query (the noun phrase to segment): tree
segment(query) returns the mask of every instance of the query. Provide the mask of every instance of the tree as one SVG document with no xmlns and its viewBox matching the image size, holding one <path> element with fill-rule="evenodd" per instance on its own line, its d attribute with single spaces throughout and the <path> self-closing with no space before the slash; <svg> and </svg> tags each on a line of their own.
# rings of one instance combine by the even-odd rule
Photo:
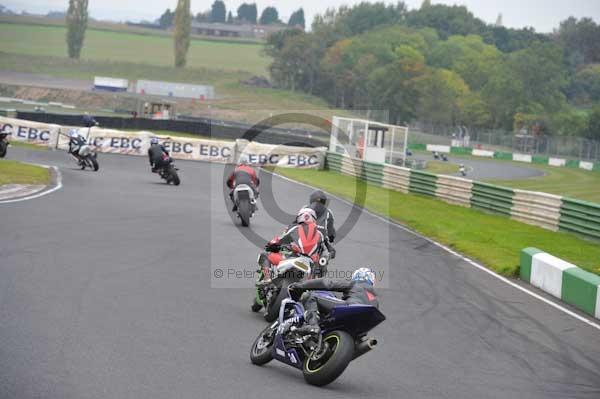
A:
<svg viewBox="0 0 600 399">
<path fill-rule="evenodd" d="M 593 64 L 585 67 L 578 71 L 573 78 L 568 91 L 568 95 L 575 101 L 583 104 L 596 103 L 600 103 L 600 64 Z"/>
<path fill-rule="evenodd" d="M 600 140 L 600 105 L 596 105 L 592 110 L 589 116 L 587 132 L 586 133 L 586 137 L 592 139 L 596 140 Z"/>
<path fill-rule="evenodd" d="M 260 18 L 259 23 L 262 25 L 267 25 L 274 24 L 280 22 L 279 19 L 279 15 L 277 9 L 274 7 L 266 7 L 263 11 Z"/>
<path fill-rule="evenodd" d="M 233 24 L 235 21 L 231 11 L 229 11 L 227 17 L 227 21 L 225 21 L 229 24 Z"/>
<path fill-rule="evenodd" d="M 158 21 L 158 25 L 159 24 L 161 28 L 166 29 L 172 26 L 175 14 L 173 11 L 172 13 L 168 7 L 165 12 L 161 15 Z"/>
<path fill-rule="evenodd" d="M 68 54 L 69 58 L 79 59 L 83 45 L 88 19 L 88 0 L 70 0 L 66 17 L 67 31 L 67 38 Z"/>
<path fill-rule="evenodd" d="M 288 25 L 292 27 L 300 27 L 305 30 L 305 17 L 303 8 L 301 8 L 293 13 L 292 14 L 288 22 Z"/>
<path fill-rule="evenodd" d="M 237 15 L 238 19 L 247 23 L 253 24 L 257 24 L 257 7 L 255 3 L 250 4 L 244 3 L 238 7 L 237 11 Z"/>
<path fill-rule="evenodd" d="M 432 69 L 428 73 L 417 79 L 417 86 L 420 94 L 417 111 L 419 118 L 424 121 L 428 122 L 435 126 L 454 126 L 463 123 L 464 100 L 470 93 L 468 87 L 461 77 L 451 71 L 442 69 Z"/>
<path fill-rule="evenodd" d="M 213 4 L 212 5 L 210 15 L 210 22 L 215 23 L 224 23 L 226 20 L 226 8 L 225 3 L 221 0 L 215 0 Z"/>
<path fill-rule="evenodd" d="M 600 62 L 600 25 L 597 25 L 591 18 L 584 18 L 580 20 L 571 17 L 561 23 L 557 35 L 558 40 L 562 43 L 569 56 L 575 53 L 579 53 L 584 64 L 592 63 L 596 63 Z"/>
<path fill-rule="evenodd" d="M 184 67 L 186 63 L 186 58 L 190 43 L 191 25 L 191 21 L 190 0 L 178 0 L 177 9 L 176 7 L 174 22 L 174 31 L 175 65 L 177 67 Z"/>
<path fill-rule="evenodd" d="M 486 25 L 483 21 L 477 18 L 464 6 L 431 5 L 417 10 L 413 10 L 407 14 L 406 19 L 409 26 L 414 27 L 431 27 L 437 30 L 441 38 L 445 39 L 452 35 L 457 35 L 480 34 L 485 31 Z"/>
</svg>

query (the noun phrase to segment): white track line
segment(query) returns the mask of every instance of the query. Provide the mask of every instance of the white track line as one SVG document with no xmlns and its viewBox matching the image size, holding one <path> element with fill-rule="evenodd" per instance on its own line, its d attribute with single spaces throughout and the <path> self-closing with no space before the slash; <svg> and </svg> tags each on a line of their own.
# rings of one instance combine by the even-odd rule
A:
<svg viewBox="0 0 600 399">
<path fill-rule="evenodd" d="M 480 270 L 485 272 L 503 282 L 531 296 L 578 320 L 579 320 L 600 331 L 600 325 L 591 320 L 576 313 L 559 304 L 552 301 L 538 294 L 519 285 L 505 277 L 500 275 L 480 264 L 460 254 L 446 246 L 416 232 L 402 225 L 372 212 L 365 208 L 362 208 L 366 213 L 375 218 L 398 228 L 404 231 L 419 237 L 433 244 L 451 254 L 457 257 Z M 303 183 L 269 171 L 263 170 L 268 173 L 271 173 L 285 180 L 313 189 L 318 189 L 316 187 Z M 356 206 L 351 202 L 338 196 L 328 193 L 329 195 L 350 206 Z"/>
<path fill-rule="evenodd" d="M 48 190 L 43 191 L 39 193 L 24 197 L 10 200 L 0 200 L 0 204 L 14 203 L 33 199 L 41 197 L 47 195 L 56 191 L 62 188 L 62 176 L 59 169 L 55 166 L 51 166 L 38 164 L 31 164 L 33 165 L 40 166 L 49 169 L 53 169 L 56 174 L 56 185 L 52 188 Z"/>
</svg>

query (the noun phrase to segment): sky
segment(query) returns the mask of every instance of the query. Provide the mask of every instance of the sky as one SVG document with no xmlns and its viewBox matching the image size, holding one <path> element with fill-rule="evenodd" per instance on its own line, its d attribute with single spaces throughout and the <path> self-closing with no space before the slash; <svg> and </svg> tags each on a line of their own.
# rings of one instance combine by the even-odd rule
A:
<svg viewBox="0 0 600 399">
<path fill-rule="evenodd" d="M 517 28 L 532 26 L 539 32 L 550 32 L 559 25 L 559 22 L 571 16 L 580 17 L 590 17 L 600 24 L 600 0 L 432 0 L 432 4 L 465 5 L 478 17 L 489 23 L 494 23 L 501 12 L 505 26 Z M 90 14 L 93 18 L 119 21 L 132 20 L 137 21 L 142 19 L 151 20 L 158 18 L 167 7 L 174 9 L 178 0 L 90 0 Z M 248 2 L 256 2 L 260 11 L 267 6 L 274 6 L 278 9 L 281 19 L 286 20 L 301 5 L 304 9 L 308 25 L 316 14 L 322 13 L 329 7 L 337 7 L 344 4 L 349 5 L 359 3 L 363 0 L 304 0 L 300 2 L 296 0 L 244 0 Z M 69 0 L 0 0 L 1 4 L 16 12 L 23 10 L 34 13 L 46 13 L 50 11 L 65 10 Z M 193 13 L 209 9 L 214 0 L 191 0 Z M 228 9 L 236 10 L 243 0 L 224 0 Z M 419 7 L 423 0 L 403 0 L 411 9 Z"/>
</svg>

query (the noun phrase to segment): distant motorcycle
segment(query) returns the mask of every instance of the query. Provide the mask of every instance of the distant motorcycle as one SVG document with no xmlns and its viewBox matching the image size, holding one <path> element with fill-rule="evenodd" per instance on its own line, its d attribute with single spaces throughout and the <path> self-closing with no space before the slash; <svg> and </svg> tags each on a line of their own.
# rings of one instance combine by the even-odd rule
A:
<svg viewBox="0 0 600 399">
<path fill-rule="evenodd" d="M 168 184 L 172 183 L 176 186 L 180 185 L 180 179 L 177 172 L 179 169 L 174 166 L 173 159 L 168 155 L 163 153 L 163 160 L 166 165 L 158 169 L 157 172 L 161 178 L 165 180 Z"/>
<path fill-rule="evenodd" d="M 249 185 L 245 184 L 239 184 L 234 188 L 233 195 L 233 200 L 237 208 L 237 214 L 241 221 L 242 226 L 247 227 L 250 225 L 250 219 L 254 214 L 256 210 L 256 201 L 253 189 Z"/>
<path fill-rule="evenodd" d="M 11 134 L 12 133 L 0 133 L 0 158 L 4 158 L 7 152 L 7 149 L 9 144 L 7 136 Z"/>
<path fill-rule="evenodd" d="M 330 292 L 315 291 L 319 311 L 321 332 L 318 336 L 301 334 L 294 328 L 304 323 L 304 308 L 302 304 L 290 298 L 285 298 L 281 303 L 278 320 L 267 327 L 260 333 L 252 345 L 250 357 L 252 364 L 263 365 L 274 359 L 302 370 L 305 381 L 311 385 L 322 386 L 329 384 L 341 375 L 351 361 L 368 352 L 377 345 L 377 340 L 366 336 L 369 331 L 385 320 L 385 316 L 375 307 L 368 305 L 355 304 L 349 305 L 337 298 Z"/>
<path fill-rule="evenodd" d="M 459 171 L 463 177 L 465 177 L 467 173 L 466 172 L 466 167 L 465 169 L 464 165 L 460 165 L 459 170 Z"/>
</svg>

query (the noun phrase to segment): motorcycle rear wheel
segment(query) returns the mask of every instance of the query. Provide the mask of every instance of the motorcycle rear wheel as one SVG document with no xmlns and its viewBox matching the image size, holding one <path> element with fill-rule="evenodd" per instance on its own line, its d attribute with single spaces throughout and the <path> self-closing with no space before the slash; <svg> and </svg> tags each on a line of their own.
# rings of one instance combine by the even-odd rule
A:
<svg viewBox="0 0 600 399">
<path fill-rule="evenodd" d="M 171 166 L 169 171 L 170 175 L 170 181 L 176 186 L 180 185 L 180 179 L 177 172 L 174 167 Z"/>
<path fill-rule="evenodd" d="M 5 141 L 1 140 L 0 141 L 0 158 L 4 158 L 7 152 L 7 149 L 8 145 Z"/>
<path fill-rule="evenodd" d="M 238 208 L 238 214 L 240 217 L 242 226 L 247 227 L 250 225 L 251 207 L 249 200 L 245 199 L 239 201 Z"/>
<path fill-rule="evenodd" d="M 99 169 L 99 165 L 97 160 L 95 156 L 89 156 L 88 160 L 91 162 L 91 166 L 92 166 L 94 171 L 98 171 Z"/>
<path fill-rule="evenodd" d="M 303 366 L 303 375 L 307 383 L 317 386 L 323 386 L 332 382 L 341 375 L 353 358 L 355 345 L 352 336 L 344 331 L 337 330 L 327 334 L 323 338 L 323 344 L 328 343 L 324 353 L 320 353 L 316 360 L 314 354 L 305 358 Z"/>
<path fill-rule="evenodd" d="M 273 359 L 272 352 L 272 347 L 276 330 L 277 327 L 268 326 L 260 333 L 254 342 L 251 349 L 250 358 L 251 362 L 256 365 L 263 365 L 269 362 Z M 265 336 L 268 332 L 270 336 L 270 341 L 265 339 Z"/>
</svg>

